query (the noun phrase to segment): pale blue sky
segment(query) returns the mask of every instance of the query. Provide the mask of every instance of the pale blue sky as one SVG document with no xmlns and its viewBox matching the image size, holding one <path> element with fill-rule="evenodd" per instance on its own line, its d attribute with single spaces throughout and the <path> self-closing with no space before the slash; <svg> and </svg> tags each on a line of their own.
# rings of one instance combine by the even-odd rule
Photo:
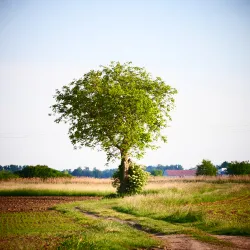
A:
<svg viewBox="0 0 250 250">
<path fill-rule="evenodd" d="M 85 148 L 75 151 L 67 135 L 68 126 L 63 124 L 55 124 L 52 117 L 47 116 L 54 101 L 52 97 L 56 88 L 60 88 L 75 78 L 78 78 L 91 69 L 96 69 L 100 65 L 106 65 L 111 61 L 132 61 L 134 65 L 144 67 L 155 76 L 160 76 L 170 85 L 177 88 L 176 108 L 172 113 L 173 120 L 166 132 L 169 144 L 161 144 L 161 149 L 148 152 L 140 162 L 146 165 L 159 164 L 181 164 L 186 168 L 195 167 L 203 158 L 209 159 L 215 164 L 219 164 L 226 160 L 250 160 L 250 34 L 250 0 L 198 0 L 194 1 L 126 0 L 75 1 L 49 0 L 0 0 L 0 165 L 13 164 L 23 165 L 44 164 L 57 169 L 73 168 L 87 166 L 103 169 L 106 162 L 105 154 Z M 109 165 L 115 167 L 117 163 Z"/>
</svg>

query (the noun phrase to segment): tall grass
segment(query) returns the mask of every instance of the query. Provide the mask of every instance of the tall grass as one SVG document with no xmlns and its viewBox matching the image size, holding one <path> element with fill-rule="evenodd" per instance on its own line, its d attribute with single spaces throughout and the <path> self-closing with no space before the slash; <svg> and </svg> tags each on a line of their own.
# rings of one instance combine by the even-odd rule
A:
<svg viewBox="0 0 250 250">
<path fill-rule="evenodd" d="M 34 177 L 32 178 L 17 178 L 6 180 L 0 180 L 0 183 L 5 183 L 9 182 L 13 184 L 13 183 L 34 184 L 41 184 L 39 183 L 48 184 L 111 184 L 111 179 L 100 179 L 89 177 L 81 177 L 63 178 L 65 177 L 49 178 L 44 179 L 40 178 Z"/>
<path fill-rule="evenodd" d="M 214 232 L 221 234 L 250 235 L 250 184 L 241 183 L 237 184 L 228 182 L 221 184 L 201 182 L 185 183 L 179 183 L 175 182 L 176 186 L 172 186 L 173 183 L 166 188 L 166 183 L 164 189 L 160 189 L 160 193 L 140 195 L 133 197 L 125 197 L 122 202 L 114 206 L 113 209 L 119 212 L 133 215 L 139 217 L 147 217 L 152 219 L 161 220 L 171 223 L 183 224 L 189 226 L 195 223 L 196 227 L 210 232 Z"/>
<path fill-rule="evenodd" d="M 112 179 L 100 179 L 84 177 L 74 177 L 72 178 L 49 178 L 44 180 L 39 178 L 20 178 L 0 181 L 0 195 L 30 195 L 28 194 L 37 195 L 54 195 L 59 195 L 60 192 L 63 195 L 87 195 L 91 194 L 96 195 L 106 195 L 111 193 L 115 193 L 115 188 L 111 186 Z M 202 177 L 180 178 L 158 177 L 150 177 L 148 183 L 144 189 L 143 194 L 158 194 L 170 189 L 178 193 L 193 187 L 194 190 L 200 188 L 204 189 L 204 183 L 209 184 L 250 183 L 250 176 L 224 176 L 222 177 Z M 185 201 L 188 197 L 185 193 Z"/>
<path fill-rule="evenodd" d="M 169 182 L 167 183 L 176 182 L 184 182 L 188 183 L 193 182 L 198 182 L 217 183 L 250 183 L 250 175 L 225 175 L 223 176 L 203 176 L 183 177 L 150 177 L 150 179 L 149 183 L 157 183 L 161 182 L 164 183 Z"/>
<path fill-rule="evenodd" d="M 37 195 L 42 196 L 52 195 L 59 196 L 57 195 L 90 196 L 90 195 L 97 196 L 101 196 L 108 195 L 115 192 L 115 190 L 111 184 L 111 180 L 107 179 L 83 178 L 49 178 L 43 181 L 39 178 L 20 178 L 12 180 L 6 181 L 2 181 L 0 187 L 0 195 L 16 195 L 14 196 L 23 195 L 27 196 L 30 195 L 34 196 Z"/>
</svg>

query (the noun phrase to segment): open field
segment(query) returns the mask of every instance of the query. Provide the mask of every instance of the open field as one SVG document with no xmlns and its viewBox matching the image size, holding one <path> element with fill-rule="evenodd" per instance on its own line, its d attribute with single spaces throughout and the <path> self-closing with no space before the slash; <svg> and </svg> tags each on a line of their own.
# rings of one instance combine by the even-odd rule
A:
<svg viewBox="0 0 250 250">
<path fill-rule="evenodd" d="M 66 195 L 73 195 L 77 196 L 81 195 L 96 196 L 102 196 L 111 194 L 115 192 L 115 188 L 112 187 L 111 183 L 111 179 L 99 179 L 84 177 L 75 177 L 71 178 L 50 178 L 43 180 L 39 178 L 24 178 L 12 179 L 8 181 L 0 181 L 0 195 L 46 195 L 59 195 L 57 196 Z M 151 191 L 154 192 L 157 190 L 163 190 L 176 187 L 176 186 L 185 188 L 188 184 L 192 183 L 192 185 L 200 183 L 212 183 L 216 184 L 231 183 L 250 183 L 250 176 L 224 176 L 222 177 L 201 177 L 179 178 L 154 177 L 150 177 L 148 183 L 144 189 L 145 192 L 147 193 Z"/>
<path fill-rule="evenodd" d="M 0 249 L 133 249 L 250 249 L 250 186 L 249 177 L 215 178 L 169 179 L 161 178 L 151 178 L 143 194 L 129 197 L 112 199 L 102 198 L 97 196 L 114 192 L 109 180 L 99 180 L 87 178 L 73 178 L 66 183 L 65 180 L 48 180 L 44 182 L 36 179 L 1 182 L 0 194 L 9 191 L 17 195 L 25 190 L 27 195 L 31 189 L 34 196 L 16 197 L 0 196 Z M 96 197 L 77 197 L 74 192 L 93 193 Z M 51 191 L 51 196 L 45 197 L 36 197 L 35 193 L 40 194 L 41 190 Z M 54 192 L 64 192 L 65 196 L 52 196 Z"/>
</svg>

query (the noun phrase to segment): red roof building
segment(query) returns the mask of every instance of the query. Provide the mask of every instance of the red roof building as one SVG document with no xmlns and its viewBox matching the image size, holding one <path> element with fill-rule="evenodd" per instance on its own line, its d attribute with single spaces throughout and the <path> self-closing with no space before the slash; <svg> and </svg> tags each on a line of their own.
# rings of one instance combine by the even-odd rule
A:
<svg viewBox="0 0 250 250">
<path fill-rule="evenodd" d="M 165 170 L 164 175 L 164 176 L 175 177 L 183 177 L 196 176 L 196 170 Z"/>
</svg>

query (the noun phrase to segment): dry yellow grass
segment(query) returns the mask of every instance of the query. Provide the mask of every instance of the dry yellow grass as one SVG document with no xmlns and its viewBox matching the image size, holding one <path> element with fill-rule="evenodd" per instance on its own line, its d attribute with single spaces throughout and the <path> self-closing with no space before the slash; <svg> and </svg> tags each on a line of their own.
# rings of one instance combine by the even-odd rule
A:
<svg viewBox="0 0 250 250">
<path fill-rule="evenodd" d="M 75 184 L 73 183 L 63 184 L 57 183 L 51 184 L 53 183 L 36 183 L 38 184 L 32 183 L 20 183 L 14 182 L 16 183 L 10 182 L 6 182 L 1 184 L 0 190 L 11 190 L 24 189 L 41 190 L 45 190 L 43 189 L 50 190 L 71 191 L 115 191 L 115 187 L 114 189 L 111 184 L 106 184 L 98 183 L 100 184 L 94 183 L 90 184 L 82 183 Z"/>
<path fill-rule="evenodd" d="M 229 176 L 225 175 L 223 176 L 202 176 L 184 177 L 168 177 L 164 176 L 160 177 L 159 176 L 155 177 L 151 176 L 149 180 L 150 183 L 157 182 L 199 182 L 203 181 L 206 182 L 215 182 L 222 181 L 220 182 L 234 181 L 245 182 L 243 181 L 250 182 L 250 175 L 231 175 Z"/>
<path fill-rule="evenodd" d="M 49 178 L 45 179 L 37 178 L 22 178 L 12 179 L 8 181 L 0 181 L 1 183 L 6 182 L 18 183 L 31 184 L 31 183 L 36 184 L 44 183 L 47 184 L 63 184 L 61 183 L 68 184 L 96 184 L 94 183 L 100 184 L 104 184 L 111 183 L 111 179 L 100 179 L 88 177 L 73 177 L 71 178 Z"/>
<path fill-rule="evenodd" d="M 82 177 L 80 178 L 49 178 L 46 180 L 42 180 L 39 178 L 19 178 L 14 180 L 6 181 L 2 181 L 0 186 L 0 190 L 8 190 L 25 189 L 44 190 L 42 189 L 50 190 L 73 191 L 115 191 L 111 184 L 111 179 L 99 179 Z"/>
<path fill-rule="evenodd" d="M 103 191 L 112 192 L 116 190 L 111 186 L 112 180 L 110 179 L 100 179 L 84 177 L 74 177 L 72 178 L 49 178 L 45 180 L 38 178 L 20 178 L 12 180 L 6 181 L 1 181 L 0 190 L 30 189 L 35 189 L 39 190 L 43 189 L 50 190 L 75 191 Z M 180 190 L 194 189 L 202 187 L 205 181 L 206 183 L 231 182 L 240 182 L 250 183 L 250 176 L 223 176 L 221 177 L 200 177 L 180 178 L 158 177 L 150 177 L 148 183 L 145 188 L 145 190 L 160 189 L 169 189 L 174 188 Z"/>
</svg>

